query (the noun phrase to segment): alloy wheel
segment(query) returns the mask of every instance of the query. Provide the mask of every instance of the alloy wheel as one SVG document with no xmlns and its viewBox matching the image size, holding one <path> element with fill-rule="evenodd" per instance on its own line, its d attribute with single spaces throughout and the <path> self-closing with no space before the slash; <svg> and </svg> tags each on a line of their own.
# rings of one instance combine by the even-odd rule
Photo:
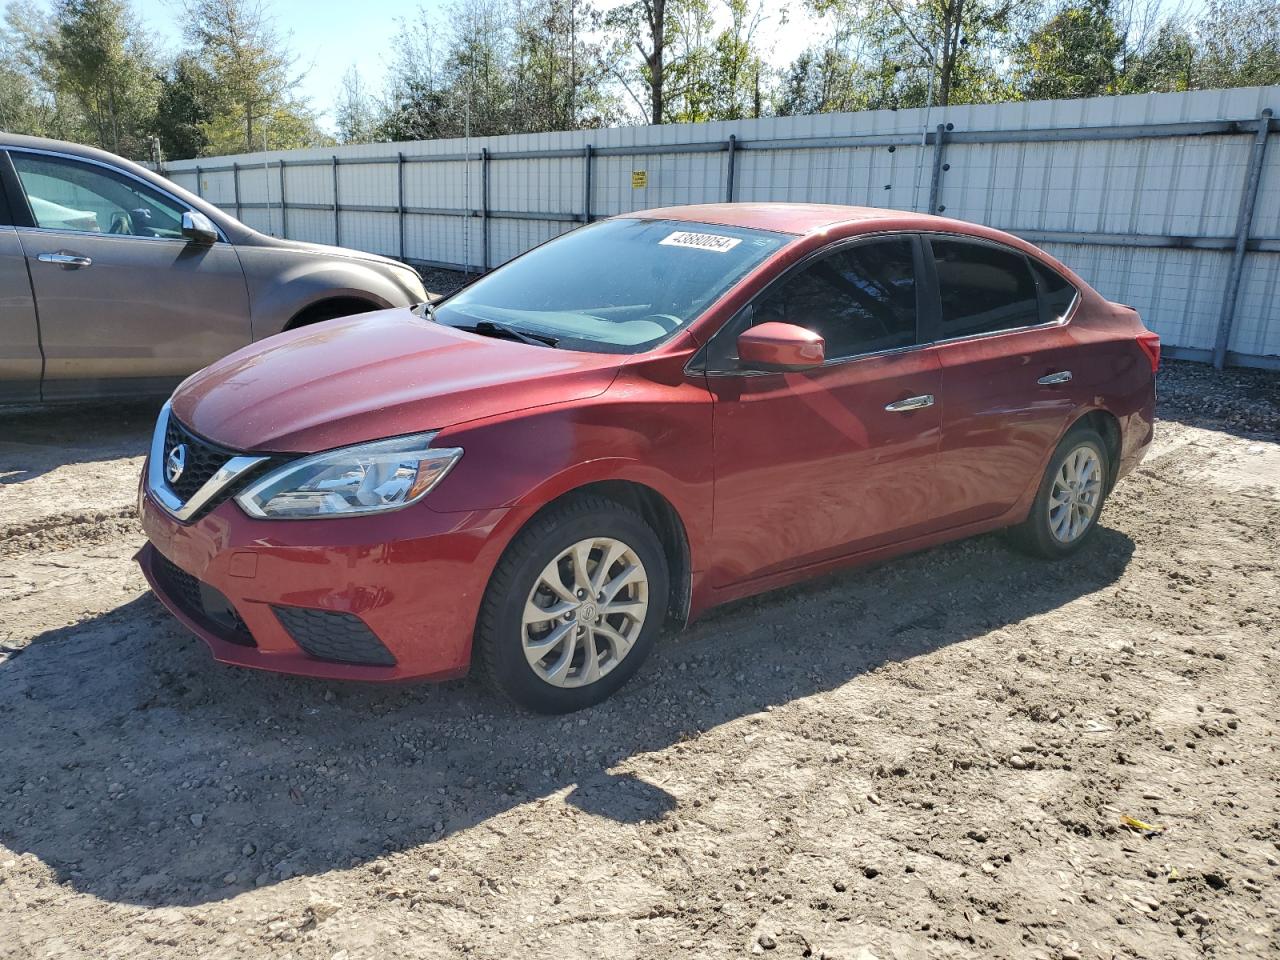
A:
<svg viewBox="0 0 1280 960">
<path fill-rule="evenodd" d="M 1099 507 L 1103 486 L 1101 458 L 1091 445 L 1081 444 L 1068 453 L 1055 476 L 1048 502 L 1049 528 L 1054 538 L 1061 543 L 1072 543 L 1087 531 Z"/>
<path fill-rule="evenodd" d="M 529 664 L 542 680 L 557 687 L 581 687 L 595 682 L 616 668 L 630 652 L 643 627 L 648 611 L 649 584 L 644 565 L 631 547 L 616 538 L 602 537 L 581 540 L 564 550 L 542 569 L 525 603 L 521 624 L 523 649 Z"/>
</svg>

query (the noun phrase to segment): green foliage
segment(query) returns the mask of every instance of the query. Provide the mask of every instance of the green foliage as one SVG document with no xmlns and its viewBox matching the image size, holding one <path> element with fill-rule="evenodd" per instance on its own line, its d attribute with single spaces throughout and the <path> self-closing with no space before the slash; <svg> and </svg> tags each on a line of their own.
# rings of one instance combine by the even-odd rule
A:
<svg viewBox="0 0 1280 960">
<path fill-rule="evenodd" d="M 1027 99 L 1073 98 L 1099 96 L 1116 92 L 1125 42 L 1111 13 L 1109 0 L 1094 0 L 1083 5 L 1065 7 L 1034 30 L 1015 55 L 1015 83 Z"/>
<path fill-rule="evenodd" d="M 295 60 L 256 0 L 186 0 L 185 12 L 187 18 L 186 39 L 213 80 L 210 87 L 212 119 L 199 124 L 207 142 L 204 153 L 216 155 L 318 143 L 319 132 L 312 112 L 293 96 L 301 79 L 295 72 Z M 312 130 L 317 137 L 308 140 L 305 131 Z"/>
<path fill-rule="evenodd" d="M 161 88 L 156 107 L 155 130 L 159 139 L 163 156 L 170 159 L 189 158 L 202 155 L 208 148 L 209 142 L 205 127 L 213 121 L 216 98 L 213 76 L 204 68 L 196 56 L 184 53 L 176 57 L 160 80 Z"/>
</svg>

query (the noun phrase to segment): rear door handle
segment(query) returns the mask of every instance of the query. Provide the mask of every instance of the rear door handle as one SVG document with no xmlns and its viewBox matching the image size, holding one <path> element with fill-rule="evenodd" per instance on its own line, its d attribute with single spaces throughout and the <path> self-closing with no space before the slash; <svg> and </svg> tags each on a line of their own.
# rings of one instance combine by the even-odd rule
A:
<svg viewBox="0 0 1280 960">
<path fill-rule="evenodd" d="M 890 403 L 885 406 L 885 410 L 889 412 L 905 412 L 925 408 L 933 405 L 935 401 L 934 395 L 921 395 Z"/>
<path fill-rule="evenodd" d="M 71 254 L 63 252 L 40 253 L 37 258 L 40 262 L 58 264 L 67 269 L 72 269 L 90 266 L 93 262 L 90 257 Z"/>
<path fill-rule="evenodd" d="M 1072 375 L 1071 371 L 1060 371 L 1042 377 L 1038 379 L 1037 383 L 1041 385 L 1052 385 L 1066 383 L 1072 381 Z"/>
</svg>

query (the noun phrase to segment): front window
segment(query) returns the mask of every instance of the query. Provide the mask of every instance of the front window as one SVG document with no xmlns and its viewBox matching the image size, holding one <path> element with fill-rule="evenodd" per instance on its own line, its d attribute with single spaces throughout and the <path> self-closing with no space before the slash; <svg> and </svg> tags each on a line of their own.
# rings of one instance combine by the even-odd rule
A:
<svg viewBox="0 0 1280 960">
<path fill-rule="evenodd" d="M 680 221 L 615 219 L 578 229 L 527 253 L 461 291 L 434 309 L 436 321 L 458 328 L 474 329 L 496 324 L 548 340 L 565 349 L 612 353 L 637 353 L 656 345 L 690 323 L 753 268 L 794 238 L 767 231 Z"/>
<path fill-rule="evenodd" d="M 44 229 L 141 237 L 181 239 L 183 207 L 133 179 L 98 166 L 62 158 L 14 151 L 11 157 L 36 226 Z"/>
</svg>

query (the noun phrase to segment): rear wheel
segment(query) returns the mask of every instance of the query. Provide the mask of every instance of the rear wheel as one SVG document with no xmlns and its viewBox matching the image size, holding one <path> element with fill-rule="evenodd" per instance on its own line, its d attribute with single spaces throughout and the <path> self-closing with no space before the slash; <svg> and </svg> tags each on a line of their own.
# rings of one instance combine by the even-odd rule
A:
<svg viewBox="0 0 1280 960">
<path fill-rule="evenodd" d="M 1067 556 L 1081 548 L 1093 534 L 1107 494 L 1110 467 L 1106 445 L 1099 433 L 1087 427 L 1077 427 L 1069 432 L 1059 445 L 1050 461 L 1027 519 L 1010 532 L 1014 543 L 1029 554 L 1052 559 Z"/>
<path fill-rule="evenodd" d="M 669 574 L 659 538 L 639 515 L 602 497 L 582 497 L 571 500 L 534 520 L 512 543 L 492 576 L 477 625 L 476 664 L 495 686 L 525 708 L 544 713 L 566 713 L 600 702 L 622 686 L 648 656 L 667 610 Z"/>
</svg>

